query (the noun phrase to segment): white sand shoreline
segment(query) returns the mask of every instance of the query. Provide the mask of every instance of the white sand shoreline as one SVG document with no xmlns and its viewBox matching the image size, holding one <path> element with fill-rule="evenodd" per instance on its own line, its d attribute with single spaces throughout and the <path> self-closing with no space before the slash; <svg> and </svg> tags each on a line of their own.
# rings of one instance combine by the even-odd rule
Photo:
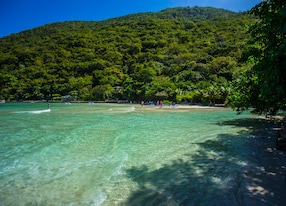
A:
<svg viewBox="0 0 286 206">
<path fill-rule="evenodd" d="M 136 109 L 140 109 L 153 110 L 183 110 L 200 109 L 232 109 L 229 107 L 224 107 L 214 106 L 210 106 L 192 105 L 182 105 L 178 104 L 174 105 L 164 105 L 161 107 L 157 105 L 143 105 L 143 106 L 136 104 L 130 104 L 130 106 L 134 106 Z"/>
<path fill-rule="evenodd" d="M 178 108 L 181 109 L 226 109 L 230 107 L 211 106 L 207 106 L 193 105 L 178 105 Z"/>
</svg>

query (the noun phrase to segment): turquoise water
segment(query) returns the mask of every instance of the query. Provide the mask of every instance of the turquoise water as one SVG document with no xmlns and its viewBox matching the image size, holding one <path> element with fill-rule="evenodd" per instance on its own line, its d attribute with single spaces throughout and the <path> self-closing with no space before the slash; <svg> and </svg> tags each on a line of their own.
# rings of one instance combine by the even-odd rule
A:
<svg viewBox="0 0 286 206">
<path fill-rule="evenodd" d="M 52 103 L 50 110 L 45 103 L 6 103 L 0 105 L 0 158 L 0 205 L 175 205 L 218 205 L 215 203 L 224 203 L 221 205 L 238 205 L 242 201 L 238 191 L 240 186 L 239 175 L 241 168 L 247 165 L 246 155 L 248 151 L 243 151 L 242 146 L 249 135 L 247 129 L 226 123 L 235 120 L 247 119 L 252 116 L 246 113 L 238 116 L 231 109 L 192 109 L 188 110 L 151 108 L 134 105 L 98 104 L 90 105 L 82 103 L 69 105 L 62 103 Z"/>
</svg>

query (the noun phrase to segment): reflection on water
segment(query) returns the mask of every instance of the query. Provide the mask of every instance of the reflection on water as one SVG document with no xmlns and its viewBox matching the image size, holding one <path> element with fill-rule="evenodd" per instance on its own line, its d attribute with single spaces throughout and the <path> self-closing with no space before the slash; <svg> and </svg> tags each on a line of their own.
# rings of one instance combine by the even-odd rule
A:
<svg viewBox="0 0 286 206">
<path fill-rule="evenodd" d="M 261 157 L 256 153 L 261 146 L 255 137 L 262 132 L 255 129 L 269 127 L 265 122 L 257 122 L 253 117 L 246 113 L 240 116 L 228 109 L 188 110 L 166 110 L 143 108 L 136 105 L 90 104 L 52 104 L 48 113 L 45 104 L 6 104 L 0 108 L 0 136 L 1 140 L 0 151 L 1 156 L 0 169 L 0 205 L 7 205 L 247 205 L 251 198 L 253 205 L 270 202 L 280 205 L 282 197 L 272 192 L 255 194 L 249 191 L 265 186 L 257 182 L 249 180 L 253 177 L 248 171 L 258 171 L 257 162 Z"/>
</svg>

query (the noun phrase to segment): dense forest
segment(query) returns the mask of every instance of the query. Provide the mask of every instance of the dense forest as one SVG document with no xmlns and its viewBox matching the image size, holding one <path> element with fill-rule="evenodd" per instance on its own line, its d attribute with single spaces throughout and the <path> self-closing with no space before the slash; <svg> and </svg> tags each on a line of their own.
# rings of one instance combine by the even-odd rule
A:
<svg viewBox="0 0 286 206">
<path fill-rule="evenodd" d="M 257 21 L 254 17 L 246 13 L 237 13 L 209 7 L 167 9 L 154 13 L 142 13 L 96 22 L 72 21 L 49 24 L 5 37 L 0 39 L 0 99 L 13 100 L 59 100 L 63 96 L 70 95 L 73 99 L 82 100 L 100 100 L 123 99 L 135 101 L 144 100 L 166 100 L 180 102 L 182 101 L 224 103 L 230 89 L 230 82 L 237 78 L 240 73 L 245 70 L 249 54 L 255 48 L 248 43 L 250 36 L 246 29 Z"/>
</svg>

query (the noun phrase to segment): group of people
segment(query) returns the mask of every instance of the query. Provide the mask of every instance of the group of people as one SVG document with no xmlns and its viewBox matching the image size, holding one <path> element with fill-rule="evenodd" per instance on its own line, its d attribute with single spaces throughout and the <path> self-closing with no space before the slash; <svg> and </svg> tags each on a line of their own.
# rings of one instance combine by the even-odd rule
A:
<svg viewBox="0 0 286 206">
<path fill-rule="evenodd" d="M 163 106 L 163 101 L 161 100 L 154 101 L 150 101 L 144 102 L 142 99 L 141 104 L 142 108 L 145 104 L 146 105 L 159 106 L 161 109 Z M 168 107 L 173 106 L 173 107 L 178 105 L 176 103 L 168 102 Z"/>
<path fill-rule="evenodd" d="M 155 105 L 153 106 L 159 105 L 160 107 L 160 109 L 163 105 L 163 101 L 161 100 L 156 101 L 158 102 L 150 101 L 144 102 L 142 99 L 141 104 L 142 108 L 144 105 L 144 104 L 149 105 Z"/>
</svg>

